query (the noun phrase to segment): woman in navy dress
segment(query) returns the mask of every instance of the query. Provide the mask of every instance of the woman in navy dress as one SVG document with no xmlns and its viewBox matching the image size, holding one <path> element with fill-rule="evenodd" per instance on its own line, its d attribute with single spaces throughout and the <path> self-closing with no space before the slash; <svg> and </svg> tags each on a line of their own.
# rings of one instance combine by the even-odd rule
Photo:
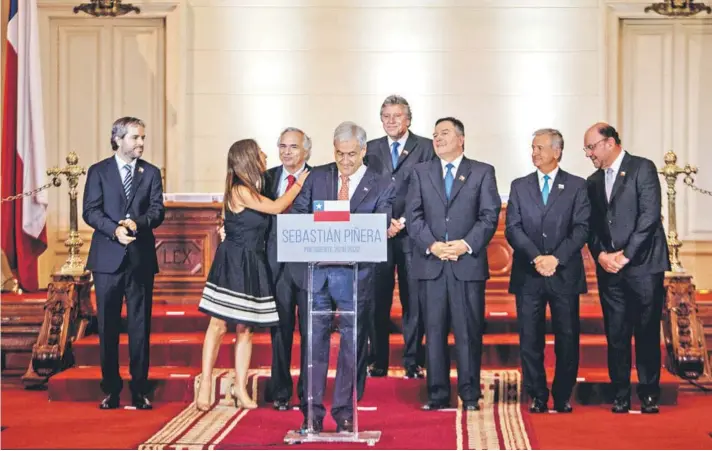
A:
<svg viewBox="0 0 712 451">
<path fill-rule="evenodd" d="M 228 151 L 227 174 L 224 201 L 224 215 L 225 240 L 218 246 L 198 309 L 211 316 L 204 342 L 202 358 L 202 370 L 196 403 L 197 409 L 205 411 L 210 408 L 212 373 L 222 339 L 229 325 L 236 325 L 237 337 L 235 351 L 235 384 L 229 389 L 237 406 L 250 409 L 256 408 L 257 404 L 249 396 L 246 389 L 247 376 L 252 350 L 252 331 L 254 327 L 269 327 L 278 324 L 278 317 L 266 260 L 265 238 L 271 215 L 281 213 L 295 200 L 309 172 L 304 171 L 293 186 L 281 197 L 274 201 L 259 194 L 264 182 L 263 175 L 266 169 L 266 156 L 253 139 L 236 141 Z"/>
</svg>

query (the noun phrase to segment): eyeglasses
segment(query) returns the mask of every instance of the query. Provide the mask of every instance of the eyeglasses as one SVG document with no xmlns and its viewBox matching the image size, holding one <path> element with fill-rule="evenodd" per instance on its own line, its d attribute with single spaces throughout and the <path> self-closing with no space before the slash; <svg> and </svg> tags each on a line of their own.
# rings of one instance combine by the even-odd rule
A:
<svg viewBox="0 0 712 451">
<path fill-rule="evenodd" d="M 595 143 L 591 144 L 588 145 L 583 147 L 583 151 L 586 152 L 591 152 L 602 142 L 607 140 L 609 138 L 605 137 Z"/>
</svg>

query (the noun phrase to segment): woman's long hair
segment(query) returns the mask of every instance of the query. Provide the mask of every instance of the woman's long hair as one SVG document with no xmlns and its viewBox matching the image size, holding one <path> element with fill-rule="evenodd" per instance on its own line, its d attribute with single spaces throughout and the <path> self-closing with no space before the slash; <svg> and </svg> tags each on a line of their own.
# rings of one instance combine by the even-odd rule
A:
<svg viewBox="0 0 712 451">
<path fill-rule="evenodd" d="M 225 210 L 234 211 L 235 201 L 234 197 L 239 195 L 236 191 L 236 187 L 240 185 L 247 187 L 253 197 L 259 198 L 259 191 L 263 185 L 263 176 L 265 168 L 260 155 L 260 149 L 256 141 L 252 139 L 244 139 L 236 142 L 231 146 L 228 152 L 227 163 L 227 172 L 224 199 L 224 206 Z"/>
</svg>

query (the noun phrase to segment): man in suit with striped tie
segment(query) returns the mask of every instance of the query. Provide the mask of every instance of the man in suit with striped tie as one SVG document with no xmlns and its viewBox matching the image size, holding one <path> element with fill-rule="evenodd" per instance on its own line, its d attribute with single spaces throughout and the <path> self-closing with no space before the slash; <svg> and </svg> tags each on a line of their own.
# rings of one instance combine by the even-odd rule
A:
<svg viewBox="0 0 712 451">
<path fill-rule="evenodd" d="M 123 383 L 119 373 L 119 339 L 122 303 L 125 297 L 127 306 L 132 403 L 135 408 L 145 410 L 153 408 L 146 395 L 148 390 L 149 343 L 153 283 L 158 267 L 153 230 L 164 221 L 163 190 L 160 169 L 141 159 L 144 149 L 145 125 L 139 118 L 123 117 L 116 120 L 112 126 L 111 143 L 114 155 L 91 166 L 88 171 L 83 200 L 83 220 L 94 229 L 86 268 L 92 271 L 96 293 L 102 375 L 101 387 L 106 396 L 99 406 L 102 410 L 119 408 L 119 398 Z"/>
</svg>

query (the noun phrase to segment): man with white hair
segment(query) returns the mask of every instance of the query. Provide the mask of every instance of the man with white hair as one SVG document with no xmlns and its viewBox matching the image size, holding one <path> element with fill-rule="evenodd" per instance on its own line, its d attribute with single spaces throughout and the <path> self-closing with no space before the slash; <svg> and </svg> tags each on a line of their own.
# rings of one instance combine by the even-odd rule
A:
<svg viewBox="0 0 712 451">
<path fill-rule="evenodd" d="M 277 261 L 276 218 L 273 218 L 267 241 L 267 256 L 273 282 L 279 320 L 279 324 L 271 328 L 272 357 L 271 376 L 267 394 L 273 401 L 274 410 L 289 411 L 289 401 L 292 397 L 293 383 L 290 372 L 293 337 L 295 326 L 295 314 L 298 306 L 306 300 L 300 301 L 300 297 L 306 297 L 306 292 L 299 290 L 288 272 L 284 271 L 285 264 Z M 277 143 L 281 165 L 269 169 L 266 174 L 264 191 L 266 196 L 275 199 L 279 198 L 293 185 L 304 170 L 312 170 L 306 163 L 310 158 L 312 143 L 311 139 L 303 130 L 293 127 L 287 127 L 281 132 Z M 301 342 L 304 347 L 307 338 L 303 336 Z M 300 334 L 307 326 L 302 327 L 300 322 Z M 299 314 L 300 321 L 305 319 Z"/>
<path fill-rule="evenodd" d="M 383 224 L 384 236 L 390 223 L 394 189 L 390 179 L 365 166 L 363 161 L 366 153 L 366 131 L 353 122 L 343 122 L 334 131 L 334 153 L 335 163 L 315 167 L 311 172 L 291 209 L 291 213 L 313 214 L 313 201 L 330 200 L 349 200 L 351 213 L 385 213 L 388 221 Z M 353 271 L 350 265 L 320 266 L 314 269 L 312 279 L 313 300 L 312 311 L 331 311 L 333 305 L 337 311 L 358 311 L 357 326 L 357 346 L 360 354 L 365 348 L 364 319 L 374 294 L 374 264 L 359 264 L 357 287 L 357 306 L 353 306 Z M 359 379 L 363 380 L 366 371 L 365 358 L 353 354 L 354 347 L 353 338 L 354 317 L 349 315 L 339 315 L 338 324 L 341 338 L 331 414 L 337 425 L 337 431 L 353 432 L 353 402 L 354 366 L 357 362 Z M 312 319 L 312 356 L 319 356 L 312 361 L 311 400 L 306 394 L 310 376 L 302 372 L 299 393 L 302 411 L 306 417 L 301 429 L 305 431 L 309 428 L 307 416 L 311 402 L 313 415 L 312 432 L 321 432 L 326 411 L 323 402 L 328 367 L 331 315 L 315 315 Z M 305 293 L 309 288 L 306 264 L 293 263 L 287 265 L 287 271 Z M 302 369 L 307 368 L 305 360 L 309 350 L 302 350 Z M 298 307 L 305 313 L 308 307 L 305 302 Z M 308 299 L 305 294 L 301 299 Z"/>
</svg>

